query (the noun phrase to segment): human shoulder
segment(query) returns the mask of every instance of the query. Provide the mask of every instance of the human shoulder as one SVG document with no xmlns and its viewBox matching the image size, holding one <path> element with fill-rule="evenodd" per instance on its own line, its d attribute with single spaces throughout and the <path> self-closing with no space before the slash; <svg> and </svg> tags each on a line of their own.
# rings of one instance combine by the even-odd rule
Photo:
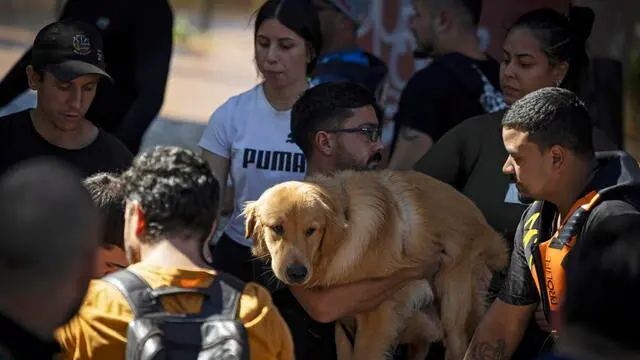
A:
<svg viewBox="0 0 640 360">
<path fill-rule="evenodd" d="M 30 119 L 30 113 L 31 109 L 21 111 L 5 115 L 0 117 L 0 129 L 7 129 L 12 127 L 18 124 L 27 123 Z"/>
<path fill-rule="evenodd" d="M 76 316 L 55 331 L 55 338 L 62 347 L 64 358 L 77 360 L 82 359 L 116 359 L 125 351 L 128 324 L 135 318 L 124 296 L 116 288 L 102 280 L 92 280 L 89 286 L 81 307 Z"/>
<path fill-rule="evenodd" d="M 487 113 L 469 118 L 452 128 L 451 132 L 463 137 L 470 137 L 474 139 L 481 140 L 485 139 L 486 133 L 501 129 L 501 122 L 505 112 L 503 111 L 497 111 L 499 112 Z M 478 135 L 483 134 L 482 137 Z"/>
<path fill-rule="evenodd" d="M 446 65 L 441 59 L 436 59 L 423 68 L 415 72 L 410 78 L 406 86 L 415 86 L 420 85 L 424 88 L 445 86 L 450 82 L 445 80 L 451 76 L 451 71 L 448 65 Z"/>
<path fill-rule="evenodd" d="M 291 334 L 288 326 L 279 312 L 273 303 L 271 296 L 265 288 L 255 282 L 250 282 L 245 285 L 240 301 L 239 310 L 239 318 L 246 328 L 251 354 L 261 354 L 255 359 L 269 359 L 294 360 L 293 343 Z"/>
<path fill-rule="evenodd" d="M 264 96 L 262 85 L 259 84 L 248 90 L 239 94 L 230 97 L 214 111 L 209 120 L 209 126 L 223 126 L 226 128 L 233 127 L 238 125 L 236 119 L 240 117 L 245 118 L 252 114 L 256 114 Z"/>
<path fill-rule="evenodd" d="M 99 134 L 95 144 L 92 150 L 105 161 L 105 164 L 109 168 L 104 170 L 107 171 L 121 172 L 127 169 L 131 165 L 134 156 L 130 150 L 117 138 L 113 135 L 99 128 Z"/>
<path fill-rule="evenodd" d="M 628 226 L 634 223 L 640 222 L 640 212 L 639 208 L 640 200 L 637 195 L 626 199 L 624 197 L 608 199 L 605 199 L 591 211 L 586 222 L 583 230 L 583 234 L 608 236 L 617 234 L 622 231 Z"/>
<path fill-rule="evenodd" d="M 110 133 L 104 130 L 99 128 L 100 137 L 103 142 L 103 146 L 105 146 L 107 151 L 123 156 L 132 158 L 133 156 L 132 152 L 116 137 Z"/>
<path fill-rule="evenodd" d="M 418 109 L 424 109 L 420 112 L 429 112 L 431 116 L 434 110 L 446 105 L 448 99 L 458 88 L 458 83 L 454 79 L 454 75 L 448 65 L 445 65 L 442 61 L 434 60 L 425 67 L 417 71 L 411 76 L 401 94 L 401 103 L 407 104 L 407 101 L 413 104 Z"/>
<path fill-rule="evenodd" d="M 82 306 L 78 314 L 84 318 L 93 318 L 97 315 L 110 315 L 121 317 L 129 317 L 133 318 L 133 314 L 124 296 L 117 288 L 103 280 L 97 279 L 91 281 L 89 286 Z"/>
<path fill-rule="evenodd" d="M 239 94 L 229 97 L 218 109 L 233 110 L 237 110 L 244 107 L 249 106 L 255 106 L 257 100 L 260 100 L 261 97 L 264 97 L 264 93 L 262 89 L 262 84 L 258 84 L 250 89 Z"/>
<path fill-rule="evenodd" d="M 271 296 L 267 290 L 262 286 L 254 282 L 247 282 L 241 295 L 239 307 L 239 319 L 245 324 L 259 321 L 266 316 L 267 316 L 274 306 Z"/>
</svg>

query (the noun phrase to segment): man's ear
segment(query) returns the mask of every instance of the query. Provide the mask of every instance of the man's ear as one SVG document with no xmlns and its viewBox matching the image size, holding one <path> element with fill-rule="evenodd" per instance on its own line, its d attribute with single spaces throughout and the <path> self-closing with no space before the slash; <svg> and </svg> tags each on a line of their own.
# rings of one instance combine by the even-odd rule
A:
<svg viewBox="0 0 640 360">
<path fill-rule="evenodd" d="M 455 16 L 454 12 L 448 9 L 444 9 L 437 14 L 433 19 L 433 27 L 437 33 L 443 33 L 449 30 L 454 26 L 455 20 Z"/>
<path fill-rule="evenodd" d="M 29 87 L 31 90 L 38 91 L 42 82 L 44 79 L 35 70 L 32 65 L 28 65 L 26 69 L 27 76 Z"/>
<path fill-rule="evenodd" d="M 138 201 L 133 201 L 130 209 L 134 227 L 134 232 L 135 236 L 139 239 L 143 239 L 143 234 L 146 229 L 146 225 L 145 216 L 143 211 Z"/>
<path fill-rule="evenodd" d="M 319 152 L 326 156 L 331 156 L 335 150 L 335 142 L 334 144 L 335 137 L 331 136 L 331 134 L 324 131 L 317 131 L 313 138 L 314 146 Z"/>
<path fill-rule="evenodd" d="M 267 258 L 270 254 L 264 242 L 263 229 L 256 215 L 257 201 L 246 201 L 243 213 L 245 220 L 245 238 L 249 238 L 253 239 L 252 253 L 255 257 L 262 258 Z"/>
<path fill-rule="evenodd" d="M 563 147 L 559 145 L 553 145 L 548 150 L 551 157 L 552 163 L 552 167 L 554 172 L 558 172 L 565 166 L 567 158 L 567 150 Z"/>
</svg>

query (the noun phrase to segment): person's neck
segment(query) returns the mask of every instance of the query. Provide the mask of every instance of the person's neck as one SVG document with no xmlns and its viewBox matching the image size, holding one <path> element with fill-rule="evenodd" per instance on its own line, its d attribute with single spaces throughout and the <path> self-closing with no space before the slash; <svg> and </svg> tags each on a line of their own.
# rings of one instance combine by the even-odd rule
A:
<svg viewBox="0 0 640 360">
<path fill-rule="evenodd" d="M 307 160 L 307 171 L 306 176 L 311 177 L 309 176 L 324 175 L 330 175 L 336 171 L 336 167 L 327 159 L 322 158 L 318 157 L 313 157 L 315 158 Z"/>
<path fill-rule="evenodd" d="M 566 326 L 563 330 L 557 343 L 555 352 L 559 355 L 582 360 L 625 360 L 640 359 L 640 354 L 623 348 L 614 342 L 590 331 L 577 326 Z"/>
<path fill-rule="evenodd" d="M 267 82 L 263 82 L 263 87 L 266 98 L 273 108 L 279 111 L 283 111 L 291 109 L 299 97 L 309 86 L 305 78 L 303 80 L 282 88 L 275 88 Z"/>
<path fill-rule="evenodd" d="M 30 112 L 30 117 L 35 130 L 48 142 L 55 146 L 62 148 L 71 150 L 84 148 L 93 142 L 98 135 L 98 131 L 97 127 L 87 120 L 83 118 L 75 129 L 67 131 L 62 131 L 55 127 L 51 121 L 47 119 L 45 114 L 40 109 L 36 108 Z"/>
<path fill-rule="evenodd" d="M 33 308 L 29 304 L 33 302 L 27 297 L 23 300 L 17 297 L 15 298 L 0 302 L 0 313 L 13 322 L 42 341 L 48 342 L 53 341 L 53 333 L 57 325 L 53 323 L 49 325 L 47 323 L 47 317 L 40 311 L 33 311 Z"/>
<path fill-rule="evenodd" d="M 162 239 L 147 247 L 142 247 L 140 257 L 142 263 L 165 267 L 188 268 L 211 268 L 205 262 L 201 255 L 202 248 L 196 245 L 199 241 L 196 239 Z"/>
<path fill-rule="evenodd" d="M 583 192 L 590 181 L 593 174 L 597 167 L 597 160 L 592 162 L 585 162 L 578 164 L 576 164 L 575 169 L 566 172 L 567 176 L 565 180 L 564 185 L 558 188 L 550 202 L 556 206 L 560 216 L 558 220 L 561 224 L 567 216 L 573 205 Z"/>
<path fill-rule="evenodd" d="M 470 58 L 478 60 L 487 60 L 487 55 L 481 49 L 479 40 L 476 34 L 465 31 L 458 30 L 456 34 L 454 34 L 437 49 L 437 54 L 442 55 L 453 53 L 458 53 Z"/>
</svg>

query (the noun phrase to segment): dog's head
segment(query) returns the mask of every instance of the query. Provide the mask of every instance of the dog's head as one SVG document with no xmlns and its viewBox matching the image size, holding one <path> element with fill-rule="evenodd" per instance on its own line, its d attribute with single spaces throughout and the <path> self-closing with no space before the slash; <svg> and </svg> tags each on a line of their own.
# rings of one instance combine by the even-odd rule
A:
<svg viewBox="0 0 640 360">
<path fill-rule="evenodd" d="M 329 256 L 334 244 L 344 238 L 346 223 L 339 205 L 324 188 L 312 183 L 290 181 L 271 187 L 256 201 L 245 203 L 244 214 L 246 221 L 245 238 L 252 238 L 254 243 L 252 251 L 255 256 L 271 259 L 272 268 L 277 278 L 289 285 L 302 285 L 309 284 L 312 278 L 320 256 Z"/>
</svg>

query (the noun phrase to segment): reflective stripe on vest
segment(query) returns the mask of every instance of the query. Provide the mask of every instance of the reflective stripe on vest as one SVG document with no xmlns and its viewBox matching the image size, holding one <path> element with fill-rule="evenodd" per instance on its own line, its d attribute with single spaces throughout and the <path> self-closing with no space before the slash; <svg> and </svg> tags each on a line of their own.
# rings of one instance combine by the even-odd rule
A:
<svg viewBox="0 0 640 360">
<path fill-rule="evenodd" d="M 561 305 L 564 298 L 565 282 L 565 262 L 567 254 L 571 251 L 576 241 L 576 237 L 587 218 L 589 213 L 601 199 L 597 191 L 592 191 L 574 203 L 567 216 L 553 236 L 545 241 L 539 241 L 539 235 L 541 231 L 541 220 L 542 202 L 538 201 L 532 205 L 525 220 L 523 242 L 526 258 L 533 278 L 541 298 L 542 303 L 547 319 L 551 321 L 552 328 L 556 331 L 560 330 L 560 323 L 562 318 Z M 540 281 L 541 277 L 544 281 Z"/>
</svg>

